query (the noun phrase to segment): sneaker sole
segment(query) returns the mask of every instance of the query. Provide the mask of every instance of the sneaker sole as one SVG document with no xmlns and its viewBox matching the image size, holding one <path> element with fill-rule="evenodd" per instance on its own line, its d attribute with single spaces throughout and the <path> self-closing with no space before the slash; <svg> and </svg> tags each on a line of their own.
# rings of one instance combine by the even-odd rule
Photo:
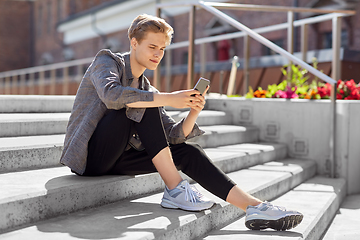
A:
<svg viewBox="0 0 360 240">
<path fill-rule="evenodd" d="M 200 207 L 202 208 L 196 207 L 186 206 L 177 204 L 171 201 L 166 199 L 162 199 L 161 206 L 165 208 L 172 209 L 180 209 L 188 211 L 202 211 L 210 208 L 215 204 L 213 203 L 207 207 Z"/>
<path fill-rule="evenodd" d="M 264 230 L 262 229 L 270 228 L 279 231 L 283 231 L 291 229 L 295 227 L 300 224 L 303 218 L 303 215 L 290 215 L 292 216 L 288 216 L 275 220 L 254 219 L 245 222 L 246 227 L 252 230 Z"/>
</svg>

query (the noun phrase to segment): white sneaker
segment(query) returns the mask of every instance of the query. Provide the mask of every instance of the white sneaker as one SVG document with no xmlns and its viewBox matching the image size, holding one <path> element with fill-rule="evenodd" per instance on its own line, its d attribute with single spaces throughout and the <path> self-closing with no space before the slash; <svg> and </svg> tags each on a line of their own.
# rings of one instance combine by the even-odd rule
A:
<svg viewBox="0 0 360 240">
<path fill-rule="evenodd" d="M 200 193 L 194 186 L 189 184 L 186 180 L 181 181 L 174 189 L 170 190 L 165 186 L 164 194 L 162 199 L 161 206 L 165 208 L 177 209 L 179 208 L 183 210 L 192 211 L 201 211 L 209 208 L 213 206 L 214 202 L 210 199 L 207 198 Z"/>
<path fill-rule="evenodd" d="M 288 210 L 288 212 L 284 207 L 275 206 L 268 202 L 264 202 L 256 206 L 248 206 L 246 212 L 246 216 L 245 223 L 246 227 L 252 230 L 259 230 L 263 229 L 270 228 L 280 231 L 288 230 L 297 226 L 303 220 L 303 216 L 300 212 Z"/>
</svg>

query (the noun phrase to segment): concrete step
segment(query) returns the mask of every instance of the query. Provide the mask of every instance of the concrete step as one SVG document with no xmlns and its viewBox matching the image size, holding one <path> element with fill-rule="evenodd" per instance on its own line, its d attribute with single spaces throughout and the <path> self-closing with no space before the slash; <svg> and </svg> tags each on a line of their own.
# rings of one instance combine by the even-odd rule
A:
<svg viewBox="0 0 360 240">
<path fill-rule="evenodd" d="M 62 134 L 66 132 L 66 129 L 70 115 L 70 113 L 2 113 L 0 116 L 0 137 L 32 136 L 37 135 L 41 135 Z M 232 118 L 224 112 L 218 111 L 205 110 L 200 113 L 197 122 L 200 126 L 218 125 L 223 124 L 221 125 L 231 124 Z M 187 115 L 188 111 L 168 111 L 169 115 L 173 117 L 177 122 Z"/>
<path fill-rule="evenodd" d="M 192 239 L 202 236 L 211 230 L 227 222 L 232 221 L 243 215 L 243 211 L 215 197 L 198 186 L 199 190 L 209 197 L 213 198 L 217 203 L 212 209 L 200 212 L 189 212 L 177 210 L 162 209 L 159 204 L 162 196 L 162 187 L 156 189 L 157 193 L 139 197 L 134 197 L 100 207 L 90 209 L 32 224 L 28 224 L 22 228 L 0 235 L 7 239 L 75 239 L 79 238 L 86 239 L 178 239 Z M 229 176 L 245 190 L 263 199 L 272 199 L 283 194 L 303 182 L 312 177 L 315 173 L 316 166 L 314 161 L 289 159 L 283 161 L 273 162 L 230 173 Z M 18 207 L 12 210 L 6 208 L 0 210 L 4 213 L 1 217 L 7 218 L 0 221 L 13 224 L 30 217 L 32 222 L 36 221 L 34 215 L 45 214 L 44 218 L 48 218 L 59 214 L 71 212 L 75 209 L 68 207 L 69 196 L 62 195 L 57 198 L 53 196 L 47 196 L 54 200 L 60 200 L 60 202 L 52 205 L 53 209 L 42 205 L 39 212 L 39 205 L 33 204 L 26 207 Z M 89 194 L 90 189 L 82 190 L 73 188 L 74 204 L 89 203 L 88 195 L 99 198 L 100 204 L 105 204 L 108 199 L 122 191 L 126 193 L 125 185 L 117 183 L 112 186 L 108 194 L 104 191 L 94 190 Z M 44 185 L 36 181 L 37 184 L 43 185 L 43 192 L 55 194 L 50 186 L 57 186 L 58 175 L 53 172 L 54 182 Z M 152 188 L 159 183 L 159 177 L 152 173 L 151 176 L 155 178 L 138 185 Z M 100 184 L 105 178 L 90 178 L 82 180 L 84 183 L 91 182 Z M 11 228 L 11 226 L 1 226 L 2 230 Z M 18 220 L 8 218 L 21 215 Z M 136 181 L 136 177 L 131 182 L 128 178 L 128 183 Z M 48 209 L 52 213 L 43 213 Z M 145 177 L 140 175 L 139 179 Z"/>
<path fill-rule="evenodd" d="M 346 197 L 332 222 L 329 228 L 322 239 L 323 240 L 358 240 L 360 237 L 360 217 L 359 219 L 360 213 L 360 194 L 356 194 L 354 195 L 350 195 Z"/>
<path fill-rule="evenodd" d="M 247 126 L 225 125 L 216 125 L 214 126 L 204 126 L 200 128 L 206 131 L 204 135 L 191 139 L 188 141 L 196 142 L 203 147 L 212 147 L 223 146 L 237 143 L 252 142 L 257 142 L 259 139 L 259 129 L 254 126 Z"/>
<path fill-rule="evenodd" d="M 75 96 L 57 96 L 53 95 L 53 96 L 47 95 L 49 96 L 41 95 L 0 95 L 0 113 L 42 113 L 65 112 L 71 112 L 74 102 Z"/>
<path fill-rule="evenodd" d="M 245 227 L 245 217 L 243 216 L 237 220 L 217 230 L 207 233 L 206 236 L 198 239 L 214 240 L 216 239 L 227 240 L 234 239 L 255 240 L 283 240 L 301 239 L 312 240 L 319 240 L 330 222 L 338 210 L 340 204 L 345 197 L 346 191 L 345 180 L 341 179 L 332 179 L 318 176 L 309 180 L 273 201 L 274 205 L 285 206 L 289 209 L 294 209 L 300 211 L 304 216 L 302 223 L 295 228 L 288 231 L 279 232 L 269 229 L 258 231 L 251 231 Z M 344 228 L 349 228 L 351 221 L 343 221 Z M 356 238 L 327 238 L 330 239 L 359 239 L 359 235 L 356 235 Z M 359 229 L 358 225 L 352 225 L 355 229 Z M 356 205 L 359 207 L 359 200 Z M 359 223 L 357 216 L 357 222 Z"/>
<path fill-rule="evenodd" d="M 29 136 L 21 137 L 16 137 L 0 138 L 0 173 L 26 170 L 43 168 L 50 167 L 60 166 L 59 161 L 63 148 L 64 139 L 65 135 L 61 134 L 59 135 Z"/>
<path fill-rule="evenodd" d="M 6 172 L 17 171 L 25 169 L 33 169 L 57 166 L 60 158 L 63 147 L 64 137 L 63 133 L 56 135 L 31 136 L 19 137 L 6 137 L 0 138 L 0 157 L 3 161 L 0 161 L 0 172 Z M 256 142 L 258 139 L 258 129 L 253 127 L 246 127 L 226 125 L 219 125 L 217 126 L 205 126 L 201 128 L 207 132 L 202 137 L 198 137 L 190 140 L 199 143 L 204 148 L 217 147 L 223 145 L 230 145 L 248 142 Z"/>
<path fill-rule="evenodd" d="M 62 134 L 66 132 L 66 129 L 70 115 L 70 113 L 26 113 L 20 114 L 14 113 L 16 114 L 0 114 L 0 136 L 3 137 L 31 136 L 37 135 L 41 135 Z"/>
<path fill-rule="evenodd" d="M 2 194 L 0 196 L 0 232 L 20 225 L 63 214 L 80 210 L 85 208 L 94 207 L 151 192 L 162 190 L 164 186 L 162 181 L 158 174 L 151 174 L 135 176 L 114 176 L 92 177 L 80 177 L 72 174 L 67 167 L 58 167 L 38 170 L 0 174 L 0 191 Z M 278 144 L 246 144 L 208 149 L 204 150 L 215 163 L 226 172 L 231 172 L 246 167 L 260 163 L 286 157 L 286 146 Z"/>
</svg>

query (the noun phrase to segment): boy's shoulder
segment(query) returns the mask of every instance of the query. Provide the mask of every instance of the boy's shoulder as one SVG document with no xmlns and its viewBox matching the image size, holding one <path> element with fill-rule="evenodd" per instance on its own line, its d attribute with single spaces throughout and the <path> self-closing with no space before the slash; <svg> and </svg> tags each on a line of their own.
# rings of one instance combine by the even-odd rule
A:
<svg viewBox="0 0 360 240">
<path fill-rule="evenodd" d="M 109 61 L 114 60 L 120 64 L 123 65 L 125 65 L 125 61 L 124 59 L 126 55 L 129 55 L 129 53 L 114 53 L 110 50 L 108 49 L 101 49 L 96 55 L 94 59 L 94 61 Z"/>
</svg>

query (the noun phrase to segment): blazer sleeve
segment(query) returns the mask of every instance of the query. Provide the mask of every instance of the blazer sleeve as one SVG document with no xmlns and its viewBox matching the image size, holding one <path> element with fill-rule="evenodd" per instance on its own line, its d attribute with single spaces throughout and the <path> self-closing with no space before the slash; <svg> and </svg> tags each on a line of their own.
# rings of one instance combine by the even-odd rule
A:
<svg viewBox="0 0 360 240">
<path fill-rule="evenodd" d="M 168 138 L 169 143 L 173 144 L 177 144 L 182 143 L 189 139 L 199 136 L 205 133 L 205 131 L 201 130 L 198 125 L 196 122 L 192 130 L 189 134 L 189 135 L 185 137 L 183 130 L 183 126 L 184 118 L 178 122 L 175 121 L 172 117 L 167 114 L 165 109 L 163 108 L 165 107 L 159 107 L 161 118 L 163 122 L 164 128 Z"/>
<path fill-rule="evenodd" d="M 141 90 L 136 88 L 122 86 L 120 79 L 125 76 L 125 65 L 122 61 L 117 60 L 112 56 L 105 50 L 98 53 L 94 60 L 90 69 L 90 79 L 100 99 L 105 104 L 108 109 L 120 109 L 126 107 L 126 104 L 134 102 L 143 101 L 153 101 L 153 93 L 148 91 Z"/>
</svg>

